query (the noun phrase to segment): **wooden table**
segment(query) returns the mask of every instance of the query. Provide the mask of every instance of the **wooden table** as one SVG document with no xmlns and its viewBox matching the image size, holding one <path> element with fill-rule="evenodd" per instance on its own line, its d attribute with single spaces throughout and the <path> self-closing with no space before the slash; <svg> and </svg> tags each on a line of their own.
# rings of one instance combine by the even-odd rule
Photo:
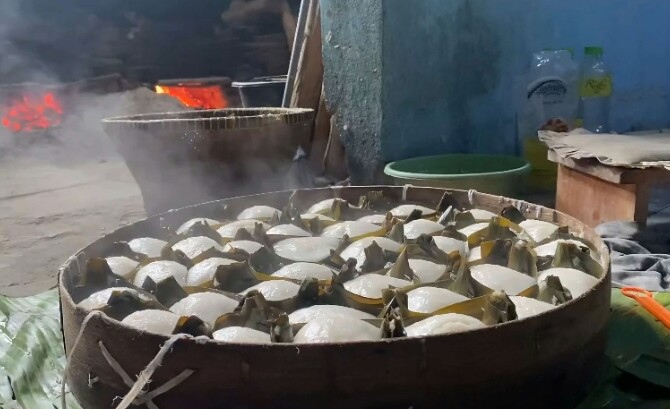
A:
<svg viewBox="0 0 670 409">
<path fill-rule="evenodd" d="M 595 159 L 581 159 L 577 160 L 559 157 L 555 152 L 550 150 L 548 156 L 549 160 L 558 164 L 558 172 L 556 202 L 556 209 L 573 216 L 590 226 L 594 227 L 603 222 L 618 220 L 636 221 L 644 225 L 647 219 L 651 185 L 656 184 L 670 183 L 670 171 L 659 168 L 635 169 L 603 165 Z"/>
</svg>

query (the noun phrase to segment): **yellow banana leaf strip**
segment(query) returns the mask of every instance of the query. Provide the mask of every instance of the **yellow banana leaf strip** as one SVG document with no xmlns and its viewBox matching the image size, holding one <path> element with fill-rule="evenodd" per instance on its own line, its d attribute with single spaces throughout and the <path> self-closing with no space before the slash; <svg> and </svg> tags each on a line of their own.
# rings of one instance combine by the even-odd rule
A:
<svg viewBox="0 0 670 409">
<path fill-rule="evenodd" d="M 520 224 L 522 222 L 526 220 L 526 218 L 515 206 L 509 205 L 502 209 L 499 213 L 500 216 L 511 221 L 516 224 Z"/>
<path fill-rule="evenodd" d="M 419 279 L 409 265 L 409 261 L 407 251 L 405 247 L 397 258 L 391 269 L 389 270 L 387 275 L 392 277 L 414 282 L 419 283 Z M 372 244 L 376 244 L 374 241 Z M 366 263 L 368 260 L 366 257 Z"/>
<path fill-rule="evenodd" d="M 510 248 L 507 266 L 512 269 L 536 278 L 538 274 L 537 261 L 537 255 L 533 249 L 528 243 L 518 239 Z"/>
<path fill-rule="evenodd" d="M 271 341 L 274 343 L 292 343 L 294 339 L 294 334 L 293 329 L 289 321 L 289 316 L 285 313 L 281 313 L 278 317 L 270 319 L 270 329 Z"/>
<path fill-rule="evenodd" d="M 107 305 L 100 309 L 103 312 L 107 315 L 117 320 L 122 320 L 127 316 L 137 311 L 148 309 L 152 309 L 165 310 L 166 308 L 163 304 L 151 296 L 143 298 L 139 296 L 135 291 L 124 290 L 122 291 L 113 291 L 108 300 Z"/>
<path fill-rule="evenodd" d="M 225 265 L 219 265 L 216 270 L 215 275 L 215 282 L 216 288 L 224 291 L 239 292 L 251 287 L 259 282 L 256 276 L 255 271 L 248 261 L 244 261 Z"/>
<path fill-rule="evenodd" d="M 516 308 L 514 304 L 504 291 L 494 291 L 487 297 L 482 318 L 482 322 L 487 325 L 494 325 L 503 323 L 517 319 Z"/>
<path fill-rule="evenodd" d="M 548 275 L 543 286 L 539 292 L 537 299 L 554 305 L 560 305 L 573 299 L 572 295 L 569 290 L 562 285 L 559 277 L 551 275 Z"/>
<path fill-rule="evenodd" d="M 270 306 L 261 293 L 255 289 L 247 293 L 240 302 L 238 306 L 232 313 L 227 313 L 216 319 L 213 330 L 217 330 L 223 328 L 235 326 L 247 327 L 268 333 L 270 333 L 270 325 L 274 316 L 279 314 L 273 314 Z"/>
<path fill-rule="evenodd" d="M 489 225 L 480 231 L 474 233 L 468 237 L 468 244 L 470 248 L 475 247 L 486 241 L 490 241 L 498 239 L 511 239 L 517 237 L 517 233 L 521 233 L 523 230 L 517 225 L 507 219 L 500 217 L 494 217 L 489 223 Z"/>
<path fill-rule="evenodd" d="M 384 196 L 383 191 L 370 191 L 363 195 L 359 197 L 358 208 L 368 210 L 379 211 L 382 209 L 389 209 L 392 205 L 392 200 Z"/>
<path fill-rule="evenodd" d="M 119 241 L 114 243 L 110 247 L 105 253 L 107 257 L 120 256 L 126 257 L 136 261 L 141 262 L 147 258 L 147 256 L 143 254 L 133 251 L 127 242 L 123 241 Z"/>
<path fill-rule="evenodd" d="M 591 257 L 590 250 L 589 248 L 580 247 L 573 243 L 563 242 L 558 243 L 555 255 L 552 262 L 552 267 L 558 267 L 573 268 L 584 272 L 596 278 L 600 279 L 604 274 L 602 266 Z"/>
<path fill-rule="evenodd" d="M 170 276 L 163 280 L 156 282 L 148 275 L 142 284 L 142 288 L 151 294 L 154 295 L 159 302 L 166 307 L 169 308 L 175 303 L 188 296 L 186 292 L 179 284 L 173 276 Z"/>
<path fill-rule="evenodd" d="M 404 223 L 396 219 L 392 219 L 396 221 L 390 227 L 390 229 L 386 235 L 386 237 L 396 242 L 401 243 L 405 243 L 404 227 Z"/>
<path fill-rule="evenodd" d="M 471 277 L 471 272 L 466 262 L 464 260 L 459 263 L 457 271 L 455 276 L 446 288 L 447 289 L 456 293 L 460 294 L 469 298 L 473 298 L 477 292 L 475 286 L 475 280 Z"/>
<path fill-rule="evenodd" d="M 385 254 L 383 250 L 374 240 L 370 245 L 363 249 L 366 257 L 361 267 L 361 271 L 366 272 L 372 272 L 382 270 L 385 266 L 387 262 Z"/>
<path fill-rule="evenodd" d="M 92 258 L 87 260 L 84 273 L 80 276 L 75 286 L 71 292 L 74 303 L 78 303 L 98 291 L 112 287 L 124 287 L 135 288 L 133 285 L 121 277 L 114 274 L 105 259 L 101 258 Z"/>
<path fill-rule="evenodd" d="M 459 209 L 459 204 L 454 197 L 452 193 L 447 191 L 442 196 L 438 204 L 435 209 L 438 214 L 441 214 L 445 212 L 450 208 L 455 209 Z"/>
<path fill-rule="evenodd" d="M 329 286 L 324 289 L 323 296 L 324 303 L 329 304 L 340 305 L 362 310 L 362 311 L 377 315 L 383 306 L 382 298 L 369 298 L 350 292 L 345 289 L 343 284 L 357 276 L 356 267 L 356 260 L 351 257 L 344 265 L 338 274 L 334 276 Z"/>
<path fill-rule="evenodd" d="M 404 325 L 402 315 L 398 310 L 394 309 L 389 309 L 386 314 L 382 318 L 382 322 L 380 326 L 380 336 L 382 339 L 393 338 L 406 337 L 407 335 Z"/>
<path fill-rule="evenodd" d="M 173 331 L 173 334 L 185 333 L 191 335 L 195 337 L 200 336 L 210 336 L 211 332 L 209 326 L 196 316 L 192 315 L 193 316 L 184 316 L 180 317 Z"/>
</svg>

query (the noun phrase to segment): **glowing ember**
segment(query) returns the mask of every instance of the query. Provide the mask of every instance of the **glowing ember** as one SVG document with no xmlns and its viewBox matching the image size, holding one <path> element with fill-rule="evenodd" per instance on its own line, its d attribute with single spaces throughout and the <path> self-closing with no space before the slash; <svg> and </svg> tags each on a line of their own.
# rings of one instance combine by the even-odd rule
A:
<svg viewBox="0 0 670 409">
<path fill-rule="evenodd" d="M 59 125 L 61 121 L 63 113 L 63 109 L 61 104 L 53 93 L 47 92 L 39 96 L 30 96 L 26 95 L 0 107 L 1 121 L 2 125 L 13 132 L 32 131 L 47 129 Z"/>
<path fill-rule="evenodd" d="M 166 94 L 171 96 L 182 102 L 185 106 L 202 109 L 217 109 L 229 107 L 229 103 L 219 85 L 190 85 L 186 86 L 178 85 L 156 85 L 155 89 L 157 93 Z"/>
</svg>

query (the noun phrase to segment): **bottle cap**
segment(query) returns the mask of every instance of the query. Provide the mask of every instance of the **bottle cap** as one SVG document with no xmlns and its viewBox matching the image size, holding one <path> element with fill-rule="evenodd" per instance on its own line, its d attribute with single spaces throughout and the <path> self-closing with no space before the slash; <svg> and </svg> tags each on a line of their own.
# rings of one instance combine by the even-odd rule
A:
<svg viewBox="0 0 670 409">
<path fill-rule="evenodd" d="M 602 47 L 589 46 L 584 48 L 584 53 L 585 55 L 596 56 L 601 56 L 605 53 Z"/>
<path fill-rule="evenodd" d="M 545 52 L 550 52 L 563 51 L 567 51 L 574 59 L 574 49 L 572 48 L 561 48 L 555 49 L 549 48 L 545 48 L 540 51 Z"/>
</svg>

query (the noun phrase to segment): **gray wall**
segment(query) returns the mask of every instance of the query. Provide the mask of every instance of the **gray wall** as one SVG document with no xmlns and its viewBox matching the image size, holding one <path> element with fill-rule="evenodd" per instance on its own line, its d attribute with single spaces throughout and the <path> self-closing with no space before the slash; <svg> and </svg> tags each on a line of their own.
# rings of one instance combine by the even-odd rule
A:
<svg viewBox="0 0 670 409">
<path fill-rule="evenodd" d="M 574 48 L 579 59 L 584 45 L 602 45 L 605 49 L 605 60 L 614 73 L 615 87 L 612 109 L 613 128 L 620 131 L 670 125 L 670 25 L 666 22 L 670 14 L 670 1 L 658 0 L 321 0 L 322 10 L 327 94 L 337 114 L 337 127 L 341 130 L 352 168 L 375 167 L 377 161 L 383 162 L 412 156 L 452 152 L 494 152 L 513 153 L 516 148 L 516 125 L 517 87 L 514 79 L 525 70 L 532 52 L 545 48 Z"/>
<path fill-rule="evenodd" d="M 381 166 L 382 102 L 382 32 L 381 28 L 382 14 L 382 6 L 380 1 L 369 1 L 329 0 L 321 2 L 322 20 L 322 35 L 325 72 L 324 82 L 327 92 L 327 99 L 340 136 L 347 150 L 347 160 L 350 173 L 358 183 L 373 183 Z"/>
</svg>

